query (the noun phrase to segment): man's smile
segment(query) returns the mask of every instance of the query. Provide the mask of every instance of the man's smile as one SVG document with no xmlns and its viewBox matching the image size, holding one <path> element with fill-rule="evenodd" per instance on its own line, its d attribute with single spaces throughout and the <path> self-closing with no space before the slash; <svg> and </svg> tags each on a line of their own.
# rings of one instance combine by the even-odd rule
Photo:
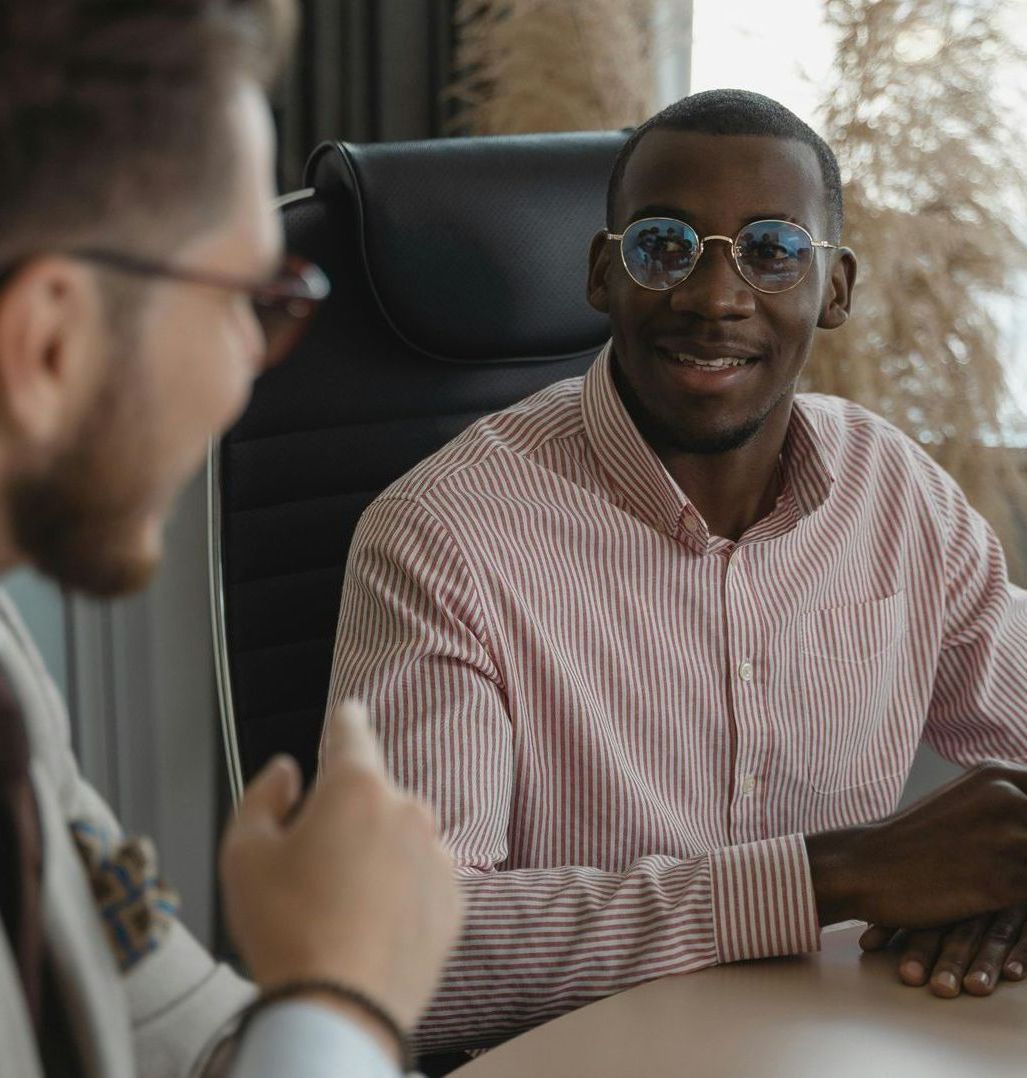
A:
<svg viewBox="0 0 1027 1078">
<path fill-rule="evenodd" d="M 708 343 L 678 339 L 667 339 L 654 344 L 655 351 L 665 370 L 669 371 L 676 385 L 691 393 L 716 393 L 731 389 L 749 378 L 762 357 L 752 349 L 745 346 L 726 342 Z"/>
</svg>

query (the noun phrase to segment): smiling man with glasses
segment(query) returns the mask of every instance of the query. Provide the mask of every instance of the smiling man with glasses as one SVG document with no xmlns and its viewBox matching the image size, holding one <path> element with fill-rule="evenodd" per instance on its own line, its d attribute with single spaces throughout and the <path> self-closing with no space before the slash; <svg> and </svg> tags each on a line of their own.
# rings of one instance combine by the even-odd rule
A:
<svg viewBox="0 0 1027 1078">
<path fill-rule="evenodd" d="M 902 929 L 901 977 L 943 996 L 990 993 L 999 977 L 1023 977 L 1027 845 L 1027 595 L 1009 583 L 999 542 L 954 484 L 909 438 L 855 403 L 795 391 L 816 332 L 837 329 L 850 316 L 857 257 L 844 244 L 841 184 L 833 152 L 783 106 L 753 93 L 715 90 L 673 104 L 630 136 L 612 171 L 607 222 L 591 243 L 588 300 L 609 316 L 613 338 L 584 378 L 562 383 L 478 424 L 387 491 L 367 512 L 350 549 L 331 694 L 366 697 L 395 775 L 434 803 L 464 886 L 468 925 L 421 1032 L 436 1047 L 485 1045 L 588 1001 L 650 978 L 726 962 L 816 949 L 821 925 L 855 917 L 875 923 L 863 945 L 882 946 Z M 901 815 L 894 812 L 921 741 L 972 771 Z"/>
</svg>

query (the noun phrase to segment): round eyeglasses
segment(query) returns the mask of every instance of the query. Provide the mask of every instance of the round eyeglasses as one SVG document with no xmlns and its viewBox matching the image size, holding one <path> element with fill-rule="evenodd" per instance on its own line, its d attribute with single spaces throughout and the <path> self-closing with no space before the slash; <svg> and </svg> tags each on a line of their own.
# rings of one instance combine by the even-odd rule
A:
<svg viewBox="0 0 1027 1078">
<path fill-rule="evenodd" d="M 606 233 L 609 239 L 619 242 L 622 261 L 627 272 L 634 282 L 647 290 L 664 291 L 674 288 L 691 274 L 709 241 L 729 243 L 734 264 L 741 278 L 756 291 L 770 294 L 788 291 L 802 282 L 812 268 L 815 250 L 819 248 L 838 249 L 838 245 L 822 240 L 815 240 L 805 228 L 792 222 L 777 220 L 759 220 L 744 226 L 735 237 L 712 235 L 700 238 L 691 225 L 673 218 L 654 217 L 635 221 L 621 234 Z"/>
</svg>

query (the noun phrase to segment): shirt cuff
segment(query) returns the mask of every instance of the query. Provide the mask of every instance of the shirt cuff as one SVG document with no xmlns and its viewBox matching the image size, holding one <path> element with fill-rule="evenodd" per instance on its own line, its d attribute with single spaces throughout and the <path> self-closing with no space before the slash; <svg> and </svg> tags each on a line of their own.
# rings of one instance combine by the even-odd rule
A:
<svg viewBox="0 0 1027 1078">
<path fill-rule="evenodd" d="M 291 1001 L 272 1005 L 255 1017 L 247 1030 L 230 1073 L 232 1078 L 281 1078 L 284 1074 L 294 1078 L 398 1078 L 400 1071 L 371 1036 L 347 1018 L 314 1003 Z"/>
<path fill-rule="evenodd" d="M 800 833 L 712 851 L 709 855 L 717 952 L 720 963 L 815 951 L 820 948 L 820 929 L 805 843 Z"/>
</svg>

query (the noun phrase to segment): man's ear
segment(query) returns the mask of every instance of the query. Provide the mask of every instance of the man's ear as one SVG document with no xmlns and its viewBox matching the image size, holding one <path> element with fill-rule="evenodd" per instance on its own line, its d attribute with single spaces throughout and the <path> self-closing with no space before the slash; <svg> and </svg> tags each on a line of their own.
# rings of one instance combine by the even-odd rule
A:
<svg viewBox="0 0 1027 1078">
<path fill-rule="evenodd" d="M 587 286 L 587 299 L 591 306 L 602 313 L 609 313 L 607 277 L 610 266 L 610 254 L 611 244 L 605 231 L 599 231 L 592 239 L 589 251 L 589 268 Z"/>
<path fill-rule="evenodd" d="M 817 324 L 818 328 L 827 329 L 837 328 L 846 322 L 850 312 L 853 292 L 857 274 L 857 262 L 854 252 L 848 248 L 842 247 L 835 252 L 829 277 L 825 287 L 824 300 Z"/>
<path fill-rule="evenodd" d="M 68 422 L 79 409 L 97 376 L 95 352 L 103 305 L 91 270 L 66 258 L 55 256 L 35 259 L 17 272 L 0 293 L 0 416 L 14 438 L 38 447 L 56 443 L 66 433 Z"/>
</svg>

